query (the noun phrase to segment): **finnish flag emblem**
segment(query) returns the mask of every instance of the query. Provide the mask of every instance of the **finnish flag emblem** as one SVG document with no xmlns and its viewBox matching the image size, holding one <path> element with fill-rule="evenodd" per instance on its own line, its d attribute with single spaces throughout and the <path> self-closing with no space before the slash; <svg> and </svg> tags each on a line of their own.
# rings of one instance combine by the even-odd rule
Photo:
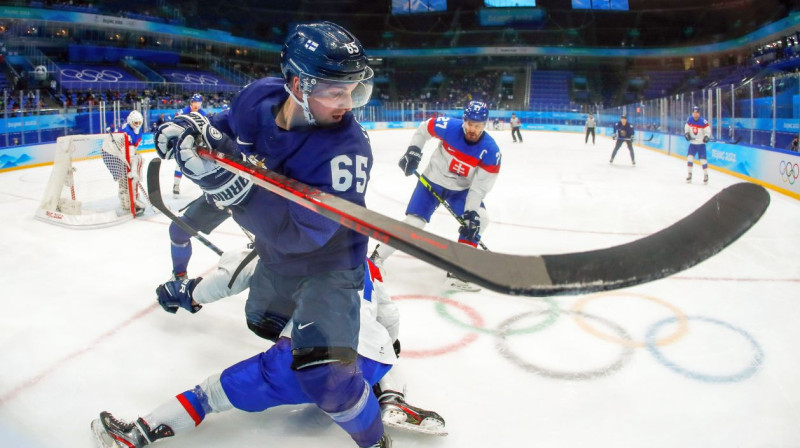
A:
<svg viewBox="0 0 800 448">
<path fill-rule="evenodd" d="M 313 52 L 314 51 L 318 48 L 318 43 L 315 42 L 311 40 L 308 40 L 305 45 L 306 48 Z"/>
</svg>

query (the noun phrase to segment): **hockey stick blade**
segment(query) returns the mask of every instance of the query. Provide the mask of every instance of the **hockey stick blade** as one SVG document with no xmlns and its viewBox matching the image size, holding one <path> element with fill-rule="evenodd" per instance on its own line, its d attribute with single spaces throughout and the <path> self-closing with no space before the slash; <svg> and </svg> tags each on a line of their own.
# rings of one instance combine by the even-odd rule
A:
<svg viewBox="0 0 800 448">
<path fill-rule="evenodd" d="M 189 234 L 195 238 L 211 250 L 221 256 L 224 252 L 197 232 L 198 231 L 181 220 L 168 208 L 163 201 L 160 189 L 160 182 L 159 175 L 161 163 L 161 159 L 157 157 L 152 159 L 149 163 L 147 171 L 147 183 L 150 201 L 152 205 Z"/>
<path fill-rule="evenodd" d="M 200 156 L 214 161 L 225 169 L 250 179 L 257 185 L 335 221 L 346 227 L 403 251 L 410 255 L 488 289 L 511 295 L 539 296 L 581 294 L 623 288 L 659 279 L 689 268 L 721 251 L 752 227 L 764 213 L 770 201 L 768 192 L 761 186 L 749 183 L 739 183 L 724 189 L 688 216 L 657 233 L 629 243 L 604 249 L 566 254 L 531 256 L 512 255 L 480 250 L 439 237 L 266 169 L 258 168 L 225 155 L 200 149 Z"/>
</svg>

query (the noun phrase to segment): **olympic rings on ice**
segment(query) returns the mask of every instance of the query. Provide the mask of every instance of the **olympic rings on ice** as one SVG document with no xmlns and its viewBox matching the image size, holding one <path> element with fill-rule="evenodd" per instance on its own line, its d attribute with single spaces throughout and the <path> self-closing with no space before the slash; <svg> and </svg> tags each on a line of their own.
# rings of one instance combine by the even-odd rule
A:
<svg viewBox="0 0 800 448">
<path fill-rule="evenodd" d="M 499 331 L 496 343 L 496 348 L 501 355 L 524 370 L 541 376 L 555 379 L 578 380 L 586 380 L 604 377 L 621 369 L 630 359 L 633 353 L 633 347 L 629 345 L 622 345 L 618 358 L 607 366 L 592 370 L 571 372 L 551 369 L 535 365 L 522 359 L 511 351 L 504 332 Z M 630 335 L 618 325 L 606 319 L 579 311 L 570 310 L 561 312 L 597 321 L 613 330 L 622 340 L 631 340 Z M 510 318 L 500 324 L 499 329 L 508 328 L 517 321 L 531 315 L 538 315 L 547 311 L 540 312 L 526 312 Z"/>
<path fill-rule="evenodd" d="M 617 291 L 590 295 L 583 298 L 578 301 L 573 305 L 572 310 L 582 312 L 586 304 L 590 301 L 605 297 L 616 296 L 627 296 L 639 298 L 653 302 L 667 308 L 675 315 L 679 325 L 676 331 L 670 336 L 654 341 L 654 345 L 666 345 L 675 342 L 686 334 L 688 330 L 688 323 L 685 314 L 675 306 L 662 300 L 646 295 L 635 293 Z M 623 339 L 606 334 L 597 330 L 586 322 L 579 313 L 573 314 L 574 318 L 580 327 L 589 333 L 599 338 L 609 341 L 632 347 L 643 348 L 648 345 L 644 342 L 637 342 L 630 339 Z"/>
<path fill-rule="evenodd" d="M 665 366 L 670 369 L 689 378 L 701 381 L 714 383 L 735 382 L 741 381 L 754 375 L 763 363 L 764 353 L 757 341 L 747 332 L 723 321 L 711 318 L 699 316 L 689 316 L 689 320 L 708 323 L 726 328 L 738 334 L 748 341 L 752 347 L 753 358 L 741 371 L 726 375 L 716 375 L 701 373 L 679 366 L 678 364 L 667 359 L 657 346 L 655 342 L 655 338 L 660 328 L 675 321 L 674 317 L 664 319 L 654 324 L 647 333 L 646 341 L 648 349 L 655 358 Z"/>
<path fill-rule="evenodd" d="M 576 381 L 605 377 L 619 370 L 629 362 L 636 348 L 646 348 L 660 364 L 675 372 L 695 380 L 720 383 L 742 381 L 754 375 L 763 363 L 764 353 L 755 338 L 745 331 L 722 321 L 705 317 L 690 317 L 673 305 L 661 299 L 637 293 L 615 291 L 586 296 L 576 301 L 570 310 L 562 310 L 552 298 L 539 299 L 548 305 L 547 309 L 527 311 L 504 320 L 495 328 L 487 328 L 483 318 L 477 310 L 450 298 L 422 295 L 395 296 L 395 300 L 428 300 L 434 302 L 434 308 L 440 317 L 471 332 L 454 343 L 428 350 L 403 350 L 401 356 L 412 358 L 433 357 L 453 352 L 474 342 L 480 334 L 490 334 L 496 338 L 495 347 L 500 355 L 523 370 L 543 377 Z M 509 336 L 538 333 L 551 326 L 563 314 L 571 315 L 578 326 L 587 333 L 600 339 L 618 345 L 620 349 L 616 358 L 604 366 L 583 371 L 564 371 L 533 364 L 512 350 Z M 742 370 L 726 375 L 703 373 L 685 368 L 670 360 L 662 353 L 663 347 L 676 342 L 688 334 L 689 321 L 702 322 L 724 327 L 740 335 L 750 343 L 752 358 Z M 584 309 L 591 301 L 615 295 L 634 297 L 654 303 L 669 310 L 673 316 L 658 321 L 648 329 L 644 341 L 635 341 L 622 326 L 604 317 L 588 313 Z M 541 319 L 533 325 L 514 328 L 521 321 L 530 317 Z M 449 308 L 456 308 L 466 315 L 468 321 L 454 317 Z M 669 334 L 659 337 L 662 328 L 670 323 L 676 328 Z M 603 332 L 597 326 L 606 327 Z"/>
</svg>

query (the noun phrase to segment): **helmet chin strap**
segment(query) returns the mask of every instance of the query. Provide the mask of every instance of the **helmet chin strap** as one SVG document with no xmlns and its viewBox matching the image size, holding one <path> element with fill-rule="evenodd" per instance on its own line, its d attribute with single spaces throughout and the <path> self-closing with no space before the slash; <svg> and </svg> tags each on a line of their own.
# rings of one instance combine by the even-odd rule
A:
<svg viewBox="0 0 800 448">
<path fill-rule="evenodd" d="M 292 92 L 288 85 L 289 84 L 284 84 L 284 89 L 288 92 L 290 97 L 300 106 L 303 111 L 304 116 L 308 124 L 312 126 L 316 125 L 316 121 L 311 113 L 308 103 L 308 97 L 305 91 L 301 90 L 302 96 L 302 101 L 297 98 Z"/>
</svg>

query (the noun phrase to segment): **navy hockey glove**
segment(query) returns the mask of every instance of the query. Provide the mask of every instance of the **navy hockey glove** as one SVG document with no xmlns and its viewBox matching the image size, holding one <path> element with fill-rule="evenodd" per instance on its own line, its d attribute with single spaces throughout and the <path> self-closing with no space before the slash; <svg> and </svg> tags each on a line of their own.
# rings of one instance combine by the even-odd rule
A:
<svg viewBox="0 0 800 448">
<path fill-rule="evenodd" d="M 213 201 L 218 206 L 223 207 L 242 203 L 248 198 L 253 185 L 251 181 L 228 171 L 219 166 L 213 161 L 204 159 L 199 156 L 196 148 L 199 146 L 211 149 L 218 149 L 223 146 L 230 149 L 230 139 L 208 123 L 207 119 L 196 113 L 175 117 L 179 124 L 186 126 L 178 141 L 175 159 L 182 172 L 202 189 Z"/>
<path fill-rule="evenodd" d="M 179 138 L 186 129 L 178 123 L 168 122 L 159 126 L 154 133 L 154 138 L 155 148 L 158 155 L 161 159 L 169 160 L 173 158 L 177 143 Z"/>
<path fill-rule="evenodd" d="M 192 303 L 193 301 L 192 295 L 195 288 L 202 278 L 189 279 L 169 281 L 157 287 L 156 292 L 158 302 L 166 312 L 175 314 L 179 307 L 187 310 L 192 313 L 198 312 L 202 307 L 201 305 Z"/>
<path fill-rule="evenodd" d="M 477 242 L 479 238 L 480 228 L 480 217 L 477 211 L 469 210 L 462 213 L 461 220 L 465 223 L 459 229 L 459 239 L 471 242 Z"/>
<path fill-rule="evenodd" d="M 691 141 L 691 134 L 687 132 L 688 133 L 684 133 L 686 134 L 684 135 L 687 141 Z"/>
<path fill-rule="evenodd" d="M 404 172 L 405 176 L 409 176 L 414 173 L 418 167 L 422 156 L 422 151 L 419 147 L 415 146 L 409 146 L 404 156 L 400 160 L 398 164 L 401 169 Z"/>
<path fill-rule="evenodd" d="M 709 138 L 708 136 L 704 136 L 703 139 L 703 143 L 708 143 L 710 139 Z"/>
<path fill-rule="evenodd" d="M 616 134 L 612 134 L 612 140 L 616 140 L 617 139 L 617 135 Z"/>
</svg>

